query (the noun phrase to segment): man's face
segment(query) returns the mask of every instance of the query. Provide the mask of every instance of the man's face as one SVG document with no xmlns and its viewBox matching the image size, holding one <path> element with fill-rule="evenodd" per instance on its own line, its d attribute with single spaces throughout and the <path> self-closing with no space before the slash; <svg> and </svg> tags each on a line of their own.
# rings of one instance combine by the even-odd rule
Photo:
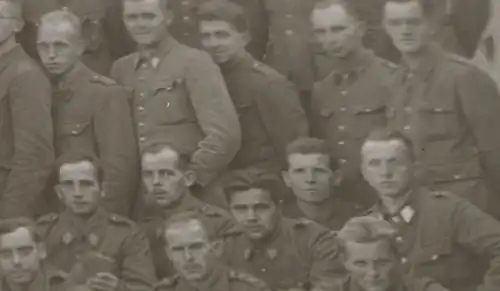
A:
<svg viewBox="0 0 500 291">
<path fill-rule="evenodd" d="M 315 9 L 311 16 L 312 27 L 314 36 L 317 43 L 320 44 L 324 52 L 335 57 L 341 58 L 345 57 L 355 50 L 361 49 L 364 30 L 360 22 L 348 14 L 342 5 L 333 5 L 324 9 Z"/>
<path fill-rule="evenodd" d="M 224 21 L 201 21 L 199 25 L 202 46 L 212 57 L 215 62 L 219 64 L 226 62 L 245 49 L 247 41 L 244 33 L 238 32 L 234 26 Z"/>
<path fill-rule="evenodd" d="M 66 72 L 78 61 L 82 54 L 84 49 L 84 43 L 68 22 L 62 22 L 58 24 L 50 23 L 42 24 L 38 31 L 37 48 L 42 62 L 49 73 L 53 75 L 60 75 Z"/>
<path fill-rule="evenodd" d="M 377 242 L 361 243 L 351 242 L 347 242 L 346 247 L 346 252 L 344 256 L 344 265 L 351 277 L 353 281 L 365 291 L 388 291 L 396 278 L 395 274 L 398 267 L 396 258 L 390 250 L 390 247 L 386 241 L 379 241 Z"/>
<path fill-rule="evenodd" d="M 0 236 L 0 260 L 1 270 L 8 280 L 15 284 L 26 285 L 34 280 L 40 268 L 40 265 L 44 255 L 43 248 L 33 240 L 32 236 L 27 228 L 19 228 L 11 233 L 5 234 Z"/>
<path fill-rule="evenodd" d="M 384 9 L 384 19 L 383 24 L 388 34 L 391 38 L 394 44 L 399 51 L 404 54 L 411 54 L 420 51 L 429 41 L 431 37 L 430 27 L 420 4 L 416 0 L 409 2 L 403 3 L 387 2 Z"/>
<path fill-rule="evenodd" d="M 404 194 L 408 189 L 413 174 L 412 169 L 412 161 L 410 157 L 409 149 L 405 146 L 403 142 L 399 140 L 393 140 L 389 141 L 369 141 L 365 143 L 362 149 L 362 172 L 366 181 L 375 189 L 380 196 L 384 196 L 395 197 Z"/>
<path fill-rule="evenodd" d="M 264 239 L 267 235 L 273 231 L 276 225 L 279 212 L 275 203 L 271 199 L 269 192 L 259 189 L 252 189 L 232 194 L 230 204 L 230 210 L 236 222 L 242 227 L 248 238 L 255 240 L 259 240 Z"/>
<path fill-rule="evenodd" d="M 10 3 L 7 1 L 0 1 L 0 43 L 4 42 L 11 37 L 16 33 L 20 31 L 22 27 L 22 23 L 20 15 L 16 12 L 14 4 Z"/>
<path fill-rule="evenodd" d="M 123 14 L 124 23 L 133 39 L 141 46 L 150 46 L 159 42 L 164 38 L 172 19 L 172 15 L 164 6 L 163 0 L 129 0 L 124 1 Z"/>
<path fill-rule="evenodd" d="M 329 157 L 321 154 L 303 154 L 298 153 L 292 154 L 288 157 L 288 171 L 284 173 L 284 179 L 288 187 L 292 189 L 297 199 L 310 203 L 321 203 L 330 198 L 333 182 L 333 172 L 330 170 Z"/>
<path fill-rule="evenodd" d="M 182 171 L 179 167 L 179 155 L 173 150 L 167 148 L 156 154 L 145 154 L 142 159 L 142 179 L 147 191 L 148 198 L 152 198 L 159 206 L 167 207 L 179 199 L 187 192 L 188 188 L 192 182 L 189 178 L 191 174 L 190 170 Z"/>
<path fill-rule="evenodd" d="M 56 190 L 60 199 L 64 202 L 65 206 L 77 215 L 87 215 L 93 213 L 97 208 L 102 195 L 99 183 L 97 177 L 97 171 L 92 163 L 88 161 L 82 161 L 74 164 L 65 164 L 60 168 L 59 183 L 56 187 Z"/>
<path fill-rule="evenodd" d="M 205 278 L 213 262 L 214 258 L 212 251 L 212 245 L 209 241 L 205 231 L 198 220 L 192 220 L 187 222 L 180 222 L 172 225 L 165 231 L 165 238 L 167 243 L 166 248 L 167 253 L 175 268 L 187 281 L 199 281 Z"/>
</svg>

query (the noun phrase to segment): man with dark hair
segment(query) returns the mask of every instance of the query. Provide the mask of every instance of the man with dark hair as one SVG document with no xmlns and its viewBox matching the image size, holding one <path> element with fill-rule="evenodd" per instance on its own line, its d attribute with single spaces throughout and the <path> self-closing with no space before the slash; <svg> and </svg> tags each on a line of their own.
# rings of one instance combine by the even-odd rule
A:
<svg viewBox="0 0 500 291">
<path fill-rule="evenodd" d="M 75 285 L 85 285 L 92 290 L 145 290 L 151 290 L 152 286 L 156 280 L 149 246 L 146 238 L 132 221 L 111 213 L 100 206 L 102 198 L 105 194 L 102 189 L 98 176 L 98 168 L 95 163 L 96 158 L 92 157 L 88 158 L 86 153 L 75 153 L 69 152 L 60 158 L 63 162 L 58 169 L 59 182 L 55 187 L 56 192 L 66 208 L 62 213 L 46 215 L 39 220 L 37 227 L 47 246 L 47 261 L 54 267 L 71 273 Z"/>
<path fill-rule="evenodd" d="M 343 198 L 367 207 L 373 203 L 375 196 L 370 188 L 361 177 L 359 170 L 359 152 L 362 140 L 372 128 L 385 125 L 386 104 L 390 96 L 390 81 L 394 65 L 377 57 L 370 51 L 363 47 L 362 39 L 366 28 L 359 15 L 358 8 L 349 1 L 324 1 L 316 5 L 311 15 L 313 33 L 317 41 L 328 55 L 330 60 L 334 62 L 333 69 L 323 80 L 315 84 L 313 92 L 311 110 L 313 135 L 327 141 L 330 151 L 330 155 L 339 166 L 339 170 L 341 177 L 341 193 L 348 196 Z"/>
<path fill-rule="evenodd" d="M 379 200 L 369 211 L 369 215 L 389 222 L 397 229 L 398 250 L 401 256 L 401 262 L 407 275 L 417 278 L 429 277 L 450 290 L 457 291 L 480 290 L 500 290 L 500 265 L 496 262 L 500 261 L 500 223 L 469 202 L 449 192 L 428 190 L 419 180 L 419 175 L 411 141 L 403 134 L 386 129 L 372 131 L 362 146 L 362 159 L 361 166 L 363 175 L 370 185 L 376 190 Z"/>
<path fill-rule="evenodd" d="M 41 60 L 52 80 L 54 96 L 53 101 L 56 158 L 70 151 L 85 151 L 92 152 L 100 158 L 103 164 L 104 174 L 104 190 L 106 194 L 102 205 L 108 210 L 128 217 L 132 202 L 135 198 L 137 191 L 137 181 L 138 166 L 137 145 L 134 135 L 134 129 L 130 115 L 129 94 L 125 89 L 109 78 L 97 74 L 84 65 L 81 60 L 84 49 L 84 40 L 82 34 L 82 27 L 77 16 L 67 10 L 57 10 L 42 16 L 38 30 L 37 46 Z"/>
<path fill-rule="evenodd" d="M 198 12 L 200 37 L 202 45 L 220 67 L 230 94 L 239 116 L 242 135 L 242 144 L 240 150 L 229 166 L 230 170 L 239 170 L 253 167 L 277 173 L 284 167 L 284 152 L 287 144 L 299 137 L 308 135 L 308 124 L 297 93 L 293 85 L 273 69 L 257 61 L 244 50 L 249 38 L 248 22 L 242 9 L 235 4 L 225 1 L 210 1 L 201 6 Z"/>
<path fill-rule="evenodd" d="M 194 182 L 194 173 L 189 167 L 189 155 L 166 144 L 159 144 L 147 145 L 142 154 L 142 179 L 145 190 L 145 198 L 147 207 L 150 211 L 141 216 L 141 228 L 147 233 L 153 255 L 153 261 L 159 278 L 175 275 L 175 271 L 164 251 L 164 245 L 161 240 L 165 221 L 174 214 L 189 211 L 199 212 L 205 223 L 211 227 L 214 237 L 221 238 L 225 236 L 227 232 L 233 229 L 235 224 L 227 213 L 223 210 L 200 201 L 191 194 L 190 188 Z"/>
<path fill-rule="evenodd" d="M 0 32 L 0 193 L 0 217 L 13 217 L 22 216 L 33 217 L 39 214 L 39 198 L 46 185 L 54 158 L 52 121 L 51 114 L 51 96 L 50 83 L 36 64 L 16 42 L 15 36 L 23 27 L 21 0 L 0 0 L 0 15 L 1 19 Z"/>
<path fill-rule="evenodd" d="M 304 219 L 291 219 L 283 217 L 281 213 L 281 204 L 273 193 L 278 185 L 278 178 L 267 173 L 249 170 L 235 175 L 232 181 L 227 185 L 226 192 L 231 213 L 242 230 L 227 238 L 225 243 L 222 261 L 229 266 L 249 273 L 265 281 L 272 290 L 329 290 L 341 274 L 334 237 L 330 230 L 312 221 Z"/>
<path fill-rule="evenodd" d="M 134 88 L 133 105 L 133 117 L 136 127 L 140 151 L 149 143 L 162 142 L 189 149 L 191 160 L 190 167 L 196 172 L 195 181 L 198 188 L 204 188 L 203 194 L 200 198 L 208 203 L 224 206 L 224 199 L 220 196 L 220 177 L 234 157 L 240 147 L 241 135 L 238 117 L 219 69 L 207 54 L 181 44 L 169 34 L 168 29 L 174 17 L 168 0 L 123 0 L 124 10 L 124 22 L 132 37 L 139 44 L 139 51 L 116 61 L 110 74 L 120 83 Z"/>
<path fill-rule="evenodd" d="M 35 223 L 29 219 L 25 218 L 11 218 L 0 221 L 0 270 L 2 274 L 0 278 L 1 290 L 18 290 L 47 291 L 66 290 L 65 287 L 67 275 L 63 272 L 57 272 L 49 268 L 44 262 L 46 255 L 45 247 L 39 236 L 35 230 Z"/>
<path fill-rule="evenodd" d="M 445 52 L 438 46 L 433 43 L 434 32 L 432 18 L 434 12 L 432 2 L 421 0 L 388 0 L 384 8 L 384 24 L 395 45 L 402 54 L 402 64 L 395 74 L 392 98 L 388 109 L 389 125 L 407 135 L 414 142 L 414 149 L 417 160 L 427 175 L 428 181 L 433 189 L 449 191 L 466 198 L 490 214 L 500 218 L 500 208 L 497 203 L 500 199 L 500 136 L 491 133 L 500 132 L 500 96 L 495 83 L 487 74 L 463 59 Z"/>
<path fill-rule="evenodd" d="M 226 291 L 260 291 L 269 290 L 264 282 L 250 275 L 237 271 L 222 264 L 217 260 L 223 246 L 222 241 L 213 236 L 213 233 L 206 224 L 204 218 L 199 213 L 190 211 L 182 213 L 176 214 L 167 220 L 161 231 L 161 235 L 164 242 L 164 247 L 177 272 L 177 275 L 161 280 L 154 290 L 163 291 L 170 290 L 189 291 L 193 290 L 202 291 L 211 291 L 215 290 Z"/>
<path fill-rule="evenodd" d="M 408 276 L 404 274 L 398 250 L 397 231 L 389 222 L 372 217 L 367 216 L 353 218 L 347 222 L 345 226 L 338 232 L 336 238 L 339 243 L 340 256 L 349 275 L 335 291 L 413 291 L 447 291 L 447 289 L 430 279 Z"/>
<path fill-rule="evenodd" d="M 330 151 L 326 142 L 315 138 L 300 138 L 288 145 L 286 149 L 286 155 L 288 163 L 288 169 L 283 172 L 283 177 L 287 186 L 291 188 L 295 198 L 295 202 L 284 206 L 284 216 L 300 218 L 303 217 L 314 221 L 332 230 L 338 230 L 351 218 L 361 213 L 362 207 L 346 201 L 340 196 L 339 187 L 341 177 L 338 176 L 337 165 L 330 158 Z"/>
</svg>

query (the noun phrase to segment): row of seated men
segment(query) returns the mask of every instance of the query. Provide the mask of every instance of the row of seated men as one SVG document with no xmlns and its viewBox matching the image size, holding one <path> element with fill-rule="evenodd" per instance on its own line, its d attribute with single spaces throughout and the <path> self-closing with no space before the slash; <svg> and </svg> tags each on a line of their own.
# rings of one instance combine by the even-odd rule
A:
<svg viewBox="0 0 500 291">
<path fill-rule="evenodd" d="M 279 178 L 260 171 L 245 171 L 234 175 L 224 190 L 229 207 L 227 211 L 204 203 L 192 196 L 189 186 L 193 184 L 193 172 L 188 168 L 189 156 L 167 144 L 157 144 L 146 149 L 142 155 L 142 179 L 146 190 L 144 198 L 155 204 L 155 210 L 137 224 L 128 219 L 105 210 L 101 203 L 104 196 L 100 169 L 97 159 L 82 153 L 71 153 L 60 159 L 56 171 L 58 179 L 56 191 L 65 208 L 60 213 L 43 216 L 35 224 L 23 218 L 11 218 L 0 221 L 0 262 L 3 290 L 89 290 L 110 291 L 133 290 L 282 290 L 437 291 L 500 290 L 500 222 L 467 201 L 449 192 L 430 191 L 418 178 L 411 142 L 398 132 L 385 129 L 373 130 L 362 145 L 361 169 L 366 180 L 376 191 L 379 199 L 367 213 L 357 213 L 356 208 L 339 198 L 336 183 L 336 169 L 331 162 L 326 142 L 313 138 L 300 138 L 287 147 L 288 170 L 283 173 L 284 179 L 296 198 L 294 205 L 285 205 L 276 194 L 280 187 Z"/>
</svg>

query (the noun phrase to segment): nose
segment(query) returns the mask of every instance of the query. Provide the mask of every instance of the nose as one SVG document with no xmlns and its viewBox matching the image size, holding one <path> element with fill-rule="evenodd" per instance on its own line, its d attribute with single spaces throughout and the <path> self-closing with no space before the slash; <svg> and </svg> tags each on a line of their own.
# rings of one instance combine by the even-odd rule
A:
<svg viewBox="0 0 500 291">
<path fill-rule="evenodd" d="M 82 190 L 81 192 L 80 186 L 77 182 L 74 186 L 74 190 L 73 194 L 75 197 L 79 197 L 83 195 Z"/>
<path fill-rule="evenodd" d="M 190 250 L 186 249 L 184 251 L 184 259 L 189 262 L 193 261 L 193 255 L 192 255 Z"/>
<path fill-rule="evenodd" d="M 311 170 L 306 170 L 305 174 L 306 176 L 306 182 L 310 183 L 308 184 L 313 184 L 315 181 L 314 172 Z"/>
<path fill-rule="evenodd" d="M 249 210 L 248 208 L 247 215 L 247 220 L 252 221 L 256 221 L 256 213 L 254 209 L 250 208 Z"/>
<path fill-rule="evenodd" d="M 48 50 L 48 55 L 50 59 L 55 59 L 56 55 L 55 49 L 53 47 L 49 47 Z"/>
<path fill-rule="evenodd" d="M 369 276 L 369 278 L 376 279 L 378 276 L 378 272 L 376 266 L 374 264 L 370 264 L 367 269 L 366 272 L 367 276 Z"/>
<path fill-rule="evenodd" d="M 158 172 L 154 172 L 153 175 L 153 185 L 156 186 L 161 186 L 161 182 L 159 173 Z"/>
<path fill-rule="evenodd" d="M 14 251 L 13 254 L 12 260 L 14 265 L 19 265 L 21 261 L 18 252 Z"/>
<path fill-rule="evenodd" d="M 392 171 L 390 165 L 386 164 L 388 163 L 383 163 L 381 166 L 381 171 L 383 176 L 386 177 L 392 177 Z"/>
</svg>

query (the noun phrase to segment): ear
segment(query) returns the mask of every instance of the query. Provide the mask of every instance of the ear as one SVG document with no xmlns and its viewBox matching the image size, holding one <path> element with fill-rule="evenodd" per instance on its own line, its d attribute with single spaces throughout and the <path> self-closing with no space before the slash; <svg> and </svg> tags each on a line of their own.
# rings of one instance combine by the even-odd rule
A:
<svg viewBox="0 0 500 291">
<path fill-rule="evenodd" d="M 288 171 L 283 170 L 285 171 L 281 171 L 282 177 L 284 181 L 286 186 L 289 188 L 291 188 L 291 181 L 290 176 L 288 172 Z"/>
<path fill-rule="evenodd" d="M 106 196 L 105 190 L 103 188 L 100 192 L 100 194 L 101 198 L 105 198 Z"/>
<path fill-rule="evenodd" d="M 223 253 L 224 247 L 224 240 L 222 239 L 217 239 L 212 242 L 211 243 L 210 247 L 211 251 L 214 255 L 217 258 L 221 258 Z"/>
<path fill-rule="evenodd" d="M 40 242 L 36 244 L 36 245 L 39 255 L 42 260 L 45 260 L 47 257 L 47 252 L 45 244 L 41 242 Z"/>
<path fill-rule="evenodd" d="M 174 18 L 174 13 L 173 15 L 172 9 L 165 9 L 164 11 L 164 15 L 166 22 L 168 28 L 172 23 Z"/>
<path fill-rule="evenodd" d="M 343 173 L 339 170 L 333 172 L 332 177 L 332 183 L 334 187 L 340 187 L 344 179 L 344 177 Z"/>
<path fill-rule="evenodd" d="M 63 199 L 63 193 L 61 188 L 60 185 L 55 185 L 53 188 L 57 195 L 58 199 L 62 201 Z"/>
<path fill-rule="evenodd" d="M 17 33 L 21 32 L 25 24 L 25 21 L 24 20 L 20 18 L 21 19 L 16 20 L 16 24 L 14 30 L 15 33 Z"/>
<path fill-rule="evenodd" d="M 190 169 L 186 170 L 185 170 L 183 174 L 184 177 L 183 177 L 185 184 L 187 187 L 191 187 L 196 181 L 196 175 L 194 171 Z"/>
</svg>

